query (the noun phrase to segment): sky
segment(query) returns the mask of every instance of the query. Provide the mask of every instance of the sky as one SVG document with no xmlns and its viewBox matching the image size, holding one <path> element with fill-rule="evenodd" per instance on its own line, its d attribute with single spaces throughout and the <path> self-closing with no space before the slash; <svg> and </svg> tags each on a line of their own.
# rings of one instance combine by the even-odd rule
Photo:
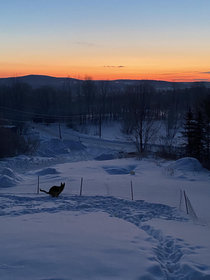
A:
<svg viewBox="0 0 210 280">
<path fill-rule="evenodd" d="M 84 78 L 88 76 L 94 79 L 152 79 L 172 81 L 210 81 L 210 0 L 102 0 L 29 0 L 0 0 L 0 7 L 1 12 L 0 21 L 0 77 L 10 77 L 34 74 L 62 77 Z"/>
</svg>

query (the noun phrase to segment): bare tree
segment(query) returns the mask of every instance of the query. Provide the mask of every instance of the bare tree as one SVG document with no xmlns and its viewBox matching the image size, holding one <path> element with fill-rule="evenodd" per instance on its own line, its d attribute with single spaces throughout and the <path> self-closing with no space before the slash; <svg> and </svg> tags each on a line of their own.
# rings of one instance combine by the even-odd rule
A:
<svg viewBox="0 0 210 280">
<path fill-rule="evenodd" d="M 83 83 L 83 93 L 84 95 L 87 108 L 87 113 L 89 116 L 89 118 L 91 114 L 93 114 L 94 109 L 94 105 L 96 89 L 95 83 L 92 78 L 93 77 L 86 76 Z"/>
<path fill-rule="evenodd" d="M 142 153 L 147 150 L 149 141 L 156 135 L 160 128 L 155 121 L 154 115 L 154 111 L 151 107 L 151 100 L 154 93 L 154 89 L 147 83 L 139 83 L 129 89 L 130 98 L 129 99 L 129 115 L 126 116 L 130 119 L 131 125 L 131 134 L 129 137 L 131 141 L 132 141 L 136 148 L 138 153 Z"/>
<path fill-rule="evenodd" d="M 107 112 L 107 98 L 109 91 L 109 81 L 107 80 L 103 80 L 101 81 L 100 81 L 98 85 L 99 91 L 101 98 L 101 114 L 103 118 L 104 119 Z"/>
</svg>

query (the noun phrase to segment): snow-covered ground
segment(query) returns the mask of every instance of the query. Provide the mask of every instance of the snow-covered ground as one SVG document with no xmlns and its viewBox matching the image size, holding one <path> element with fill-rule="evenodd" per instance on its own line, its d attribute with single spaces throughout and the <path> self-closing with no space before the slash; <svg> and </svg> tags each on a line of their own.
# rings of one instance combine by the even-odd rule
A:
<svg viewBox="0 0 210 280">
<path fill-rule="evenodd" d="M 43 280 L 80 279 L 118 279 L 122 280 L 143 279 L 210 279 L 210 173 L 203 168 L 196 159 L 187 158 L 172 162 L 156 160 L 128 158 L 128 153 L 133 151 L 132 145 L 124 140 L 117 125 L 103 127 L 101 140 L 95 132 L 98 128 L 88 129 L 88 133 L 93 132 L 91 136 L 72 131 L 62 126 L 62 139 L 60 141 L 58 123 L 50 126 L 34 125 L 30 136 L 41 139 L 41 144 L 35 156 L 19 156 L 0 161 L 0 279 L 39 279 Z M 38 178 L 40 187 L 48 191 L 51 186 L 65 182 L 65 188 L 58 198 L 53 198 L 44 193 L 37 194 Z M 192 219 L 185 211 L 184 197 L 180 200 L 181 190 L 185 191 L 193 207 L 198 219 Z"/>
</svg>

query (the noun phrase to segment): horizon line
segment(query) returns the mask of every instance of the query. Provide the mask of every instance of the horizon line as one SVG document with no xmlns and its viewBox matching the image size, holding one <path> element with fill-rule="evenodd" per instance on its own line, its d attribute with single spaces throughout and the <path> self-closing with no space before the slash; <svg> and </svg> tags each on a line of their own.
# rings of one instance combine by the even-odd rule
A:
<svg viewBox="0 0 210 280">
<path fill-rule="evenodd" d="M 85 75 L 84 77 L 79 77 L 77 78 L 73 76 L 68 75 L 66 76 L 57 76 L 42 74 L 26 74 L 24 75 L 12 75 L 4 77 L 0 76 L 0 79 L 9 79 L 22 78 L 30 76 L 39 76 L 55 78 L 66 79 L 70 78 L 71 79 L 79 80 L 83 80 L 83 81 L 88 78 L 93 80 L 94 81 L 116 81 L 120 80 L 137 81 L 157 81 L 161 82 L 178 83 L 193 83 L 200 82 L 209 83 L 210 81 L 210 79 L 184 79 L 180 78 L 172 79 L 160 79 L 136 78 L 122 78 L 110 79 L 104 78 L 98 79 L 94 79 L 93 76 L 89 75 Z"/>
</svg>

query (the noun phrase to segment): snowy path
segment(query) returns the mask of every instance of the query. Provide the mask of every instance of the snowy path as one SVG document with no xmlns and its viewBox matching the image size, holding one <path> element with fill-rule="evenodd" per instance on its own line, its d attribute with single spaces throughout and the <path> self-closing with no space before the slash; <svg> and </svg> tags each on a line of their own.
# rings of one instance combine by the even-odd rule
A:
<svg viewBox="0 0 210 280">
<path fill-rule="evenodd" d="M 147 262 L 153 265 L 148 269 L 149 273 L 146 278 L 139 279 L 200 279 L 209 271 L 209 267 L 201 266 L 198 264 L 189 264 L 187 267 L 183 259 L 186 255 L 193 254 L 193 250 L 190 246 L 185 244 L 184 240 L 171 237 L 172 236 L 164 236 L 162 232 L 149 225 L 149 222 L 154 219 L 158 219 L 182 223 L 186 223 L 189 221 L 182 216 L 180 212 L 174 208 L 159 204 L 153 204 L 142 201 L 135 201 L 135 202 L 109 197 L 93 196 L 95 197 L 75 196 L 67 196 L 63 195 L 56 199 L 44 196 L 34 196 L 8 195 L 0 194 L 1 205 L 0 207 L 1 211 L 0 214 L 1 218 L 8 216 L 12 218 L 21 217 L 24 221 L 24 216 L 30 216 L 30 220 L 35 219 L 36 215 L 40 214 L 44 215 L 49 214 L 71 215 L 75 213 L 75 215 L 106 212 L 117 221 L 118 219 L 122 219 L 134 225 L 145 232 L 148 237 L 143 240 L 152 244 L 148 247 L 152 246 L 153 256 L 146 258 Z M 0 267 L 0 271 L 5 268 Z M 190 278 L 195 276 L 200 278 Z M 144 255 L 147 256 L 147 250 Z M 188 276 L 186 277 L 186 272 Z"/>
</svg>

